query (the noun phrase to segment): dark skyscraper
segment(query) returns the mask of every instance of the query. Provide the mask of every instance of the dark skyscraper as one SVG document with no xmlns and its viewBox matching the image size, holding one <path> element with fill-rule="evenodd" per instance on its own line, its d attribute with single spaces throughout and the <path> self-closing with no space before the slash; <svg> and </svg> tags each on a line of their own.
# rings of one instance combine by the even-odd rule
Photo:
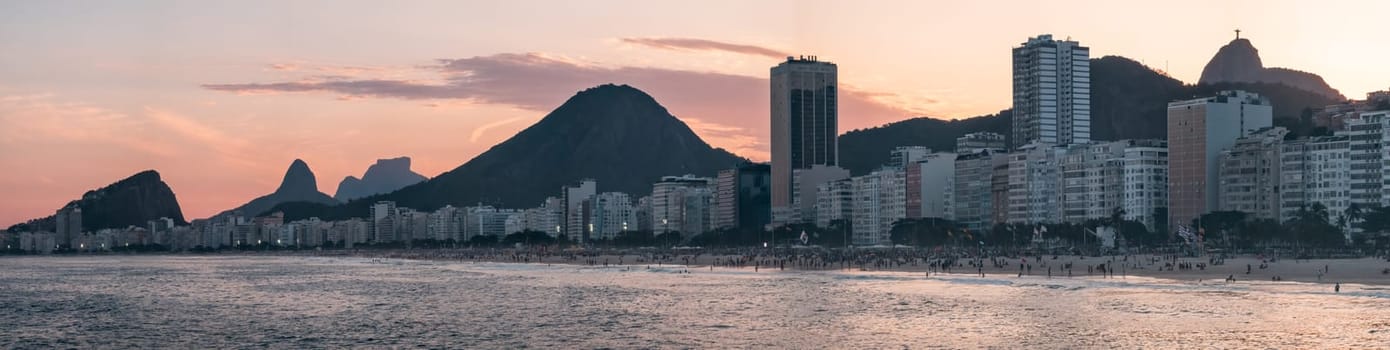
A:
<svg viewBox="0 0 1390 350">
<path fill-rule="evenodd" d="M 786 207 L 791 204 L 792 174 L 793 169 L 807 169 L 814 165 L 837 165 L 838 108 L 837 99 L 837 68 L 834 63 L 817 61 L 814 56 L 797 58 L 789 57 L 786 61 L 771 69 L 771 97 L 772 207 Z"/>
</svg>

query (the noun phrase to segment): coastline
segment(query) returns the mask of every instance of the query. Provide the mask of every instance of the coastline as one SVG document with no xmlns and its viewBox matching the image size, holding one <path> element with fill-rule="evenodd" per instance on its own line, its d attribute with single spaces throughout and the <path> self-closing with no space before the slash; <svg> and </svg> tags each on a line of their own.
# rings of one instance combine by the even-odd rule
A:
<svg viewBox="0 0 1390 350">
<path fill-rule="evenodd" d="M 962 258 L 948 270 L 920 261 L 897 264 L 837 264 L 808 266 L 772 258 L 758 259 L 736 263 L 744 256 L 734 255 L 676 255 L 659 260 L 633 255 L 603 254 L 577 258 L 555 255 L 519 258 L 515 255 L 467 256 L 431 256 L 427 254 L 383 254 L 351 255 L 356 257 L 416 260 L 563 265 L 600 267 L 647 266 L 676 266 L 692 273 L 715 271 L 741 271 L 767 273 L 808 271 L 843 272 L 893 272 L 923 274 L 928 277 L 941 275 L 955 277 L 979 276 L 981 272 L 992 278 L 1020 277 L 1066 279 L 1121 279 L 1131 276 L 1159 279 L 1183 283 L 1226 283 L 1226 278 L 1233 278 L 1236 284 L 1249 282 L 1272 283 L 1300 283 L 1323 284 L 1331 288 L 1338 284 L 1358 284 L 1370 286 L 1390 286 L 1389 260 L 1374 257 L 1331 259 L 1261 259 L 1257 257 L 1236 257 L 1224 259 L 1223 263 L 1212 265 L 1206 258 L 1165 258 L 1161 256 L 1144 254 L 1128 256 L 1128 261 L 1122 256 L 1091 257 L 1057 256 L 1031 257 L 1024 263 L 1017 258 L 999 258 L 1007 261 L 1001 268 L 987 260 L 982 269 Z M 1116 267 L 1102 274 L 1097 267 L 1102 264 Z M 1070 272 L 1063 267 L 1071 263 Z"/>
</svg>

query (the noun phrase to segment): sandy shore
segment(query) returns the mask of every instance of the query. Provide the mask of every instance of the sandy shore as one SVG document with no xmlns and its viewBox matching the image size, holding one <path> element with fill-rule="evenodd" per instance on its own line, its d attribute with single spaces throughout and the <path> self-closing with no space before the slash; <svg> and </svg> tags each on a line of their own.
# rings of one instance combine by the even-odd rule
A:
<svg viewBox="0 0 1390 350">
<path fill-rule="evenodd" d="M 946 274 L 961 276 L 985 274 L 993 277 L 1012 276 L 1067 278 L 1122 278 L 1128 276 L 1139 276 L 1197 283 L 1224 283 L 1228 276 L 1238 282 L 1291 282 L 1324 283 L 1330 287 L 1336 283 L 1350 283 L 1372 285 L 1390 285 L 1390 275 L 1384 272 L 1390 268 L 1390 261 L 1380 258 L 1296 260 L 1292 259 L 1266 260 L 1256 257 L 1233 257 L 1214 264 L 1207 258 L 1166 258 L 1162 256 L 1144 255 L 1097 257 L 1057 256 L 1028 257 L 1024 262 L 1019 257 L 997 259 L 1004 267 L 998 267 L 989 260 L 985 260 L 983 269 L 972 266 L 971 261 L 962 259 L 948 270 L 934 268 L 923 262 L 906 263 L 851 265 L 836 263 L 825 265 L 796 264 L 766 257 L 738 264 L 729 263 L 739 260 L 741 255 L 675 255 L 660 261 L 637 255 L 601 255 L 581 257 L 551 256 L 519 258 L 512 256 L 480 256 L 451 260 L 603 266 L 682 266 L 692 272 L 733 269 L 772 273 L 783 271 L 879 271 L 918 272 L 930 275 Z M 1103 274 L 1098 267 L 1103 264 L 1113 269 Z M 391 256 L 398 258 L 433 259 L 429 257 Z M 1207 265 L 1199 269 L 1198 264 Z"/>
</svg>

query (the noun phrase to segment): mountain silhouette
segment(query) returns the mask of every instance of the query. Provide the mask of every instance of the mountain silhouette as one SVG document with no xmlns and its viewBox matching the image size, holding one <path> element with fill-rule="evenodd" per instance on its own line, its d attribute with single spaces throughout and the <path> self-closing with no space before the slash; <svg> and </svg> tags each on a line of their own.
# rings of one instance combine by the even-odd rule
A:
<svg viewBox="0 0 1390 350">
<path fill-rule="evenodd" d="M 1237 83 L 1267 83 L 1282 84 L 1302 89 L 1340 100 L 1344 99 L 1341 93 L 1330 87 L 1319 75 L 1285 68 L 1265 68 L 1258 51 L 1248 39 L 1238 38 L 1220 48 L 1204 68 L 1198 84 Z"/>
<path fill-rule="evenodd" d="M 379 159 L 367 169 L 362 178 L 347 176 L 340 182 L 334 198 L 344 202 L 376 194 L 387 193 L 428 179 L 424 176 L 410 170 L 411 160 L 408 156 L 388 159 Z"/>
<path fill-rule="evenodd" d="M 1092 135 L 1095 140 L 1142 139 L 1166 139 L 1167 102 L 1209 96 L 1223 90 L 1245 90 L 1255 92 L 1270 98 L 1274 108 L 1274 125 L 1291 129 L 1291 135 L 1302 136 L 1326 134 L 1312 123 L 1310 110 L 1336 103 L 1339 99 L 1303 89 L 1276 83 L 1219 83 L 1187 85 L 1130 59 L 1115 55 L 1091 59 Z M 900 146 L 925 146 L 938 151 L 953 151 L 956 138 L 968 133 L 984 131 L 999 133 L 1009 138 L 1012 112 L 1007 109 L 994 114 L 951 121 L 922 117 L 905 120 L 877 127 L 848 131 L 839 140 L 841 165 L 856 175 L 868 173 L 888 161 L 890 150 Z"/>
<path fill-rule="evenodd" d="M 315 176 L 307 164 L 303 160 L 295 159 L 287 170 L 280 185 L 273 193 L 259 197 L 236 208 L 222 212 L 214 217 L 224 217 L 229 215 L 256 216 L 263 214 L 278 204 L 290 202 L 307 202 L 323 204 L 334 204 L 339 203 L 331 197 L 318 191 Z"/>
<path fill-rule="evenodd" d="M 167 217 L 181 224 L 186 223 L 176 198 L 172 190 L 161 178 L 159 173 L 153 170 L 146 170 L 101 188 L 86 192 L 80 199 L 69 202 L 63 208 L 76 207 L 82 209 L 82 225 L 84 231 L 93 231 L 109 228 L 125 228 L 129 226 L 145 226 L 149 220 Z M 13 226 L 9 230 L 53 231 L 57 229 L 51 215 L 50 216 Z"/>
<path fill-rule="evenodd" d="M 596 179 L 599 192 L 618 191 L 640 196 L 650 193 L 653 184 L 663 176 L 690 174 L 713 177 L 718 170 L 731 168 L 745 160 L 724 150 L 711 147 L 649 95 L 631 86 L 607 84 L 587 89 L 573 96 L 538 122 L 458 167 L 429 180 L 389 193 L 362 198 L 337 207 L 330 207 L 298 203 L 283 205 L 287 220 L 311 216 L 327 219 L 365 216 L 370 203 L 383 200 L 394 201 L 400 206 L 423 210 L 433 210 L 446 205 L 475 205 L 479 203 L 508 208 L 525 208 L 537 206 L 548 196 L 558 196 L 562 187 L 586 179 Z"/>
</svg>

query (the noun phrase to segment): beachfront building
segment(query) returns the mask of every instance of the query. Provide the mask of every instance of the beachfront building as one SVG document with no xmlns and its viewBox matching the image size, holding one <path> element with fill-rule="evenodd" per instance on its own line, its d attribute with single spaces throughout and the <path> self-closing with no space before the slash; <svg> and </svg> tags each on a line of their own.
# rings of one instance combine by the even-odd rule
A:
<svg viewBox="0 0 1390 350">
<path fill-rule="evenodd" d="M 1364 208 L 1386 205 L 1390 205 L 1390 176 L 1390 158 L 1386 154 L 1390 149 L 1384 146 L 1390 141 L 1390 111 L 1369 111 L 1367 112 L 1357 112 L 1345 119 L 1345 130 L 1335 134 L 1347 136 L 1348 141 L 1350 168 L 1349 178 L 1350 184 L 1350 201 Z"/>
<path fill-rule="evenodd" d="M 464 208 L 465 212 L 462 232 L 463 236 L 462 240 L 467 241 L 479 236 L 495 236 L 499 239 L 512 232 L 506 232 L 508 219 L 514 215 L 522 215 L 519 211 L 512 209 L 500 209 L 489 206 L 473 206 Z"/>
<path fill-rule="evenodd" d="M 1061 177 L 1059 164 L 1066 153 L 1066 147 L 1043 144 L 1031 144 L 1023 147 L 1008 155 L 1009 159 L 1007 167 L 1007 219 L 1008 223 L 1055 223 L 1062 219 L 1062 199 L 1060 191 Z"/>
<path fill-rule="evenodd" d="M 1219 197 L 1219 163 L 1221 152 L 1234 146 L 1237 139 L 1254 131 L 1272 126 L 1272 107 L 1268 99 L 1257 94 L 1243 91 L 1223 91 L 1214 96 L 1169 103 L 1167 109 L 1167 131 L 1169 142 L 1169 228 L 1175 228 L 1179 225 L 1188 225 L 1199 216 L 1220 208 Z"/>
<path fill-rule="evenodd" d="M 818 198 L 820 185 L 828 182 L 842 180 L 850 178 L 850 171 L 836 166 L 814 165 L 807 169 L 800 169 L 793 171 L 793 178 L 792 205 L 780 213 L 782 217 L 777 217 L 779 213 L 774 213 L 773 226 L 778 226 L 793 223 L 813 223 L 822 221 L 817 218 L 818 212 L 816 206 L 819 202 Z"/>
<path fill-rule="evenodd" d="M 852 178 L 854 194 L 851 225 L 852 229 L 851 242 L 856 245 L 891 245 L 890 233 L 893 223 L 907 217 L 906 208 L 906 192 L 905 171 L 886 167 L 869 174 Z"/>
<path fill-rule="evenodd" d="M 565 205 L 561 222 L 562 230 L 570 239 L 582 242 L 587 242 L 589 238 L 587 229 L 591 215 L 593 197 L 597 194 L 596 190 L 597 186 L 596 181 L 589 179 L 585 179 L 572 186 L 566 186 L 561 189 L 562 201 Z"/>
<path fill-rule="evenodd" d="M 1344 135 L 1329 136 L 1287 141 L 1281 147 L 1280 181 L 1281 180 L 1280 206 L 1281 221 L 1292 220 L 1300 208 L 1319 202 L 1328 208 L 1329 222 L 1346 211 L 1351 202 L 1350 174 L 1351 168 L 1349 136 Z"/>
<path fill-rule="evenodd" d="M 457 241 L 461 240 L 462 236 L 462 232 L 463 212 L 457 208 L 451 205 L 447 205 L 436 210 L 428 215 L 429 224 L 428 227 L 428 237 L 440 241 L 446 241 L 450 240 Z"/>
<path fill-rule="evenodd" d="M 670 232 L 681 232 L 683 236 L 690 236 L 711 230 L 712 196 L 711 186 L 713 179 L 688 175 L 683 176 L 666 176 L 653 185 L 651 212 L 654 235 Z"/>
<path fill-rule="evenodd" d="M 993 199 L 991 190 L 993 169 L 996 158 L 1005 158 L 1006 154 L 1001 153 L 1003 149 L 981 149 L 968 153 L 963 153 L 956 157 L 953 168 L 953 178 L 951 190 L 953 192 L 950 218 L 955 221 L 964 228 L 977 232 L 990 228 L 992 224 Z"/>
<path fill-rule="evenodd" d="M 1219 162 L 1219 210 L 1244 212 L 1254 218 L 1276 220 L 1280 218 L 1280 166 L 1282 146 L 1288 131 L 1280 126 L 1257 130 L 1248 135 L 1240 137 L 1230 149 L 1221 152 Z"/>
<path fill-rule="evenodd" d="M 854 182 L 849 178 L 820 183 L 817 188 L 816 219 L 815 223 L 818 227 L 827 228 L 837 221 L 844 225 L 848 225 L 852 221 L 855 202 Z"/>
<path fill-rule="evenodd" d="M 790 57 L 770 70 L 771 103 L 771 205 L 775 208 L 788 208 L 792 205 L 793 171 L 800 169 L 809 169 L 815 165 L 834 166 L 838 164 L 838 92 L 837 67 L 834 63 L 820 61 L 814 56 Z"/>
<path fill-rule="evenodd" d="M 1140 222 L 1151 230 L 1157 230 L 1166 218 L 1165 214 L 1168 209 L 1168 143 L 1163 140 L 1124 140 L 1124 154 L 1121 161 L 1123 181 L 1121 203 L 1125 219 Z"/>
<path fill-rule="evenodd" d="M 771 198 L 770 189 L 771 166 L 764 163 L 747 163 L 734 168 L 720 171 L 716 179 L 712 202 L 714 212 L 712 222 L 715 229 L 737 228 L 752 229 L 760 229 L 769 224 L 772 218 L 770 202 Z"/>
<path fill-rule="evenodd" d="M 632 200 L 628 194 L 619 192 L 604 192 L 595 196 L 591 221 L 591 236 L 595 239 L 613 239 L 621 232 L 635 228 L 635 212 Z"/>
<path fill-rule="evenodd" d="M 955 161 L 957 157 L 956 153 L 939 152 L 926 154 L 903 165 L 905 183 L 906 217 L 911 218 L 951 218 L 954 193 L 952 189 L 955 178 Z"/>
</svg>

